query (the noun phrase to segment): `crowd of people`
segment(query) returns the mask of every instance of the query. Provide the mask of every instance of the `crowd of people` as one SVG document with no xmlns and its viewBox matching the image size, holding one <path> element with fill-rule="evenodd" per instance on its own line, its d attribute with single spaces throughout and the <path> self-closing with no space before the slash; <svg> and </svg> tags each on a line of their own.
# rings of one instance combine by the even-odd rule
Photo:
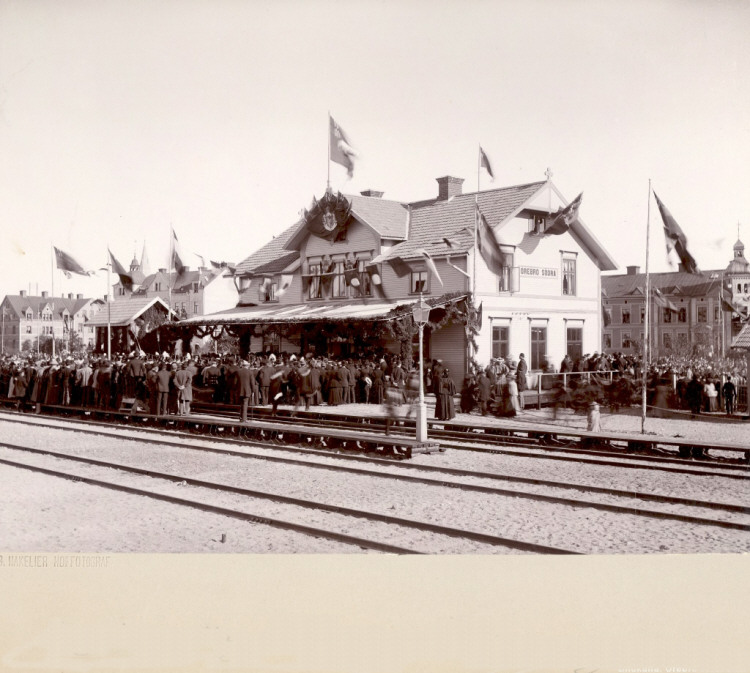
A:
<svg viewBox="0 0 750 673">
<path fill-rule="evenodd" d="M 238 406 L 241 421 L 246 421 L 249 407 L 258 405 L 276 408 L 283 403 L 306 408 L 323 404 L 330 406 L 353 403 L 384 405 L 389 414 L 398 406 L 415 403 L 419 389 L 418 363 L 404 361 L 396 354 L 337 359 L 310 355 L 259 353 L 246 356 L 205 354 L 174 357 L 166 353 L 150 355 L 138 350 L 110 358 L 89 354 L 65 354 L 58 358 L 0 356 L 0 396 L 34 404 L 82 406 L 110 410 L 120 409 L 123 405 L 156 415 L 190 414 L 195 388 L 199 388 L 207 401 Z M 458 391 L 447 367 L 438 359 L 424 362 L 424 391 L 435 396 L 435 419 L 449 420 L 456 415 L 456 397 L 460 412 L 512 416 L 522 412 L 523 392 L 531 387 L 551 392 L 555 407 L 573 405 L 572 401 L 607 405 L 614 411 L 639 401 L 643 372 L 640 359 L 631 355 L 594 353 L 573 359 L 566 355 L 557 369 L 548 360 L 543 364 L 538 385 L 529 370 L 524 353 L 517 358 L 494 358 L 487 367 L 473 366 Z M 652 362 L 647 373 L 648 404 L 657 412 L 670 408 L 690 410 L 693 414 L 723 410 L 728 414 L 734 413 L 740 390 L 745 387 L 747 373 L 744 360 L 666 357 Z"/>
</svg>

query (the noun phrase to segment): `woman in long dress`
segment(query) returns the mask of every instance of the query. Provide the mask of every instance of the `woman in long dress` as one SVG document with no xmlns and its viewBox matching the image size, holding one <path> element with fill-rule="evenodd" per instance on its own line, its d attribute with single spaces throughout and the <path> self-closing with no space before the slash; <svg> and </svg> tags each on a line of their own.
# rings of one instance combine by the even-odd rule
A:
<svg viewBox="0 0 750 673">
<path fill-rule="evenodd" d="M 454 397 L 456 393 L 455 385 L 451 377 L 447 367 L 443 372 L 439 382 L 439 397 L 436 409 L 436 418 L 443 420 L 450 420 L 456 416 Z M 440 416 L 438 416 L 438 409 L 440 412 Z"/>
<path fill-rule="evenodd" d="M 520 413 L 519 391 L 515 375 L 510 375 L 508 378 L 508 391 L 511 404 L 512 408 L 512 414 L 515 415 Z"/>
</svg>

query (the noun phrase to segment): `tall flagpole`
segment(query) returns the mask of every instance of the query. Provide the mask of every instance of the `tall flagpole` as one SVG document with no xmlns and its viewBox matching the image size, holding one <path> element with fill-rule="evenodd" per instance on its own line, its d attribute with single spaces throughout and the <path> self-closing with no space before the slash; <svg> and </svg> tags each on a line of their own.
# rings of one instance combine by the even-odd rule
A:
<svg viewBox="0 0 750 673">
<path fill-rule="evenodd" d="M 480 189 L 481 159 L 481 145 L 478 145 L 478 152 L 477 185 L 477 191 L 475 194 L 475 211 L 474 234 L 474 260 L 473 267 L 472 286 L 471 288 L 473 301 L 476 303 L 476 278 L 478 243 L 478 222 L 479 218 L 478 199 L 478 193 Z"/>
<path fill-rule="evenodd" d="M 174 239 L 175 237 L 172 224 L 170 222 L 170 246 L 169 261 L 167 269 L 168 295 L 169 317 L 169 321 L 172 322 L 172 310 L 171 306 L 172 288 L 171 276 L 174 259 Z"/>
<path fill-rule="evenodd" d="M 55 298 L 54 281 L 54 271 L 55 267 L 54 258 L 54 248 L 51 252 L 51 293 L 52 315 L 51 327 L 52 337 L 52 358 L 56 357 L 55 356 L 55 332 L 54 327 L 55 315 L 54 296 Z"/>
<path fill-rule="evenodd" d="M 647 406 L 647 380 L 649 357 L 649 338 L 650 332 L 649 325 L 650 303 L 649 249 L 650 231 L 650 210 L 651 188 L 651 179 L 649 179 L 649 186 L 647 216 L 646 250 L 645 267 L 645 303 L 646 307 L 644 319 L 643 357 L 642 366 L 642 403 L 641 426 L 641 433 L 645 434 L 645 425 Z"/>
<path fill-rule="evenodd" d="M 107 359 L 111 361 L 111 299 L 110 295 L 111 289 L 111 279 L 110 275 L 111 269 L 111 258 L 108 248 L 107 263 L 107 336 Z"/>
<path fill-rule="evenodd" d="M 330 166 L 331 132 L 331 119 L 330 110 L 328 111 L 327 140 L 327 186 L 326 191 L 328 192 L 330 189 Z"/>
</svg>

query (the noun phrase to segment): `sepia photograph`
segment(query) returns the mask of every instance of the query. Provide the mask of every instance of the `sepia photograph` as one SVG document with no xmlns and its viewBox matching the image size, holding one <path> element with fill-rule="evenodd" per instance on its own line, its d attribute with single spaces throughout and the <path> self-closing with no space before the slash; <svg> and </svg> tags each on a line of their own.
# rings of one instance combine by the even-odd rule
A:
<svg viewBox="0 0 750 673">
<path fill-rule="evenodd" d="M 406 0 L 181 0 L 37 0 L 0 0 L 0 589 L 9 607 L 0 618 L 0 671 L 223 670 L 294 672 L 534 671 L 748 673 L 750 526 L 750 249 L 750 50 L 750 1 Z"/>
</svg>

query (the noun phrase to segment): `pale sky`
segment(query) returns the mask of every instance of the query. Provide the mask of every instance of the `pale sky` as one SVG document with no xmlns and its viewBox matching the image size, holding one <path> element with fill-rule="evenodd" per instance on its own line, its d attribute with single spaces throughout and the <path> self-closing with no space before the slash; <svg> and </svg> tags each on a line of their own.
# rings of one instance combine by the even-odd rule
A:
<svg viewBox="0 0 750 673">
<path fill-rule="evenodd" d="M 750 249 L 750 1 L 635 2 L 350 0 L 346 1 L 116 0 L 0 0 L 0 294 L 51 289 L 51 246 L 55 244 L 92 269 L 105 265 L 107 245 L 126 267 L 145 239 L 152 268 L 167 265 L 170 223 L 186 252 L 237 263 L 297 220 L 299 211 L 326 190 L 329 110 L 361 154 L 351 181 L 336 163 L 330 166 L 332 187 L 348 194 L 376 188 L 392 199 L 412 201 L 436 196 L 438 176 L 465 177 L 464 192 L 477 190 L 477 148 L 480 142 L 494 164 L 495 183 L 482 176 L 481 189 L 543 180 L 546 167 L 568 201 L 584 191 L 580 217 L 621 266 L 645 263 L 648 179 L 688 236 L 689 246 L 702 269 L 726 266 L 741 223 L 741 236 Z M 67 279 L 55 271 L 55 292 L 104 296 L 107 277 Z M 651 199 L 651 271 L 667 271 L 660 216 Z"/>
</svg>

